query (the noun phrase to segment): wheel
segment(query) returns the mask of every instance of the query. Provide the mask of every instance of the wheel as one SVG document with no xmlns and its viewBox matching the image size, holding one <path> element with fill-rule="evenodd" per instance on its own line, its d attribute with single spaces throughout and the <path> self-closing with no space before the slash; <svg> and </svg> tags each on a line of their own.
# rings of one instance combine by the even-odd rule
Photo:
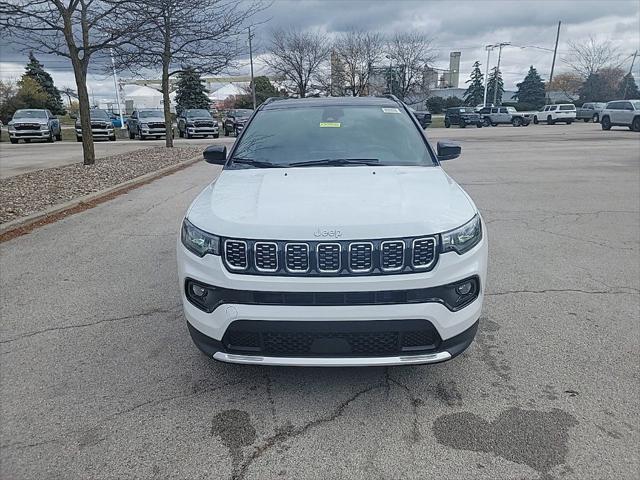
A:
<svg viewBox="0 0 640 480">
<path fill-rule="evenodd" d="M 466 128 L 466 121 L 465 123 L 464 119 L 460 119 L 459 123 L 459 127 L 462 128 Z"/>
<path fill-rule="evenodd" d="M 485 127 L 489 127 L 491 124 L 491 122 L 489 118 L 485 117 L 483 120 L 483 124 Z"/>
<path fill-rule="evenodd" d="M 76 136 L 76 141 L 78 142 L 82 142 L 82 137 L 77 135 Z"/>
<path fill-rule="evenodd" d="M 522 120 L 520 117 L 516 117 L 512 119 L 512 124 L 514 127 L 518 127 L 522 126 L 523 121 Z"/>
<path fill-rule="evenodd" d="M 476 125 L 477 128 L 481 128 L 483 127 L 483 123 L 481 122 L 477 122 Z"/>
<path fill-rule="evenodd" d="M 598 115 L 597 113 L 593 115 L 593 122 L 595 123 L 599 123 L 599 113 Z"/>
<path fill-rule="evenodd" d="M 55 139 L 55 138 L 52 132 L 50 132 L 49 137 L 46 139 L 47 143 L 54 143 Z"/>
<path fill-rule="evenodd" d="M 135 133 L 133 132 L 129 129 L 127 129 L 128 133 L 129 140 L 130 138 L 131 140 L 135 139 Z"/>
<path fill-rule="evenodd" d="M 142 140 L 146 140 L 146 137 L 142 135 L 141 131 L 142 130 L 138 129 L 138 135 L 141 141 Z"/>
<path fill-rule="evenodd" d="M 179 138 L 184 138 L 184 132 L 182 130 L 178 129 L 178 132 Z"/>
<path fill-rule="evenodd" d="M 534 116 L 533 121 L 533 123 L 537 125 L 538 123 L 539 125 L 539 121 L 537 116 Z"/>
<path fill-rule="evenodd" d="M 582 120 L 586 123 L 587 123 L 591 120 L 590 119 L 586 118 Z"/>
<path fill-rule="evenodd" d="M 566 121 L 567 126 L 568 125 L 571 125 L 573 121 L 573 120 L 570 119 Z"/>
<path fill-rule="evenodd" d="M 224 130 L 224 134 L 227 138 L 229 136 L 229 132 L 227 128 L 226 127 L 225 125 Z"/>
<path fill-rule="evenodd" d="M 602 118 L 601 122 L 601 126 L 602 130 L 610 130 L 611 128 L 611 122 L 609 117 L 607 116 L 606 116 Z"/>
<path fill-rule="evenodd" d="M 553 125 L 555 123 L 551 116 L 549 115 L 547 118 L 547 124 L 549 125 Z"/>
<path fill-rule="evenodd" d="M 116 141 L 116 136 L 114 135 L 109 137 L 109 141 Z"/>
<path fill-rule="evenodd" d="M 56 140 L 58 141 L 62 141 L 62 136 L 61 132 L 56 135 Z"/>
<path fill-rule="evenodd" d="M 190 139 L 192 138 L 191 134 L 187 131 L 184 132 L 184 136 L 186 139 Z"/>
<path fill-rule="evenodd" d="M 219 134 L 215 134 L 214 133 L 213 138 L 219 138 Z"/>
<path fill-rule="evenodd" d="M 445 128 L 450 128 L 451 124 L 449 120 L 450 119 L 445 119 L 444 124 Z"/>
<path fill-rule="evenodd" d="M 636 132 L 640 132 L 640 116 L 638 116 L 634 118 L 631 125 L 631 130 Z"/>
<path fill-rule="evenodd" d="M 16 144 L 20 141 L 16 138 L 10 138 L 11 145 L 12 144 Z"/>
</svg>

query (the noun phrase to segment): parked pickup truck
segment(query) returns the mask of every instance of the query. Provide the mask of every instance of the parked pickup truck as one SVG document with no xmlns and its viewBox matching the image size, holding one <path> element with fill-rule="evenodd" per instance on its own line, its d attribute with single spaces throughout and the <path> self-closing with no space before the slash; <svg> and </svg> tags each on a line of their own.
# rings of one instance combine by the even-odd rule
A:
<svg viewBox="0 0 640 480">
<path fill-rule="evenodd" d="M 591 103 L 584 103 L 581 107 L 576 109 L 576 120 L 582 119 L 586 123 L 592 120 L 594 123 L 598 123 L 600 119 L 602 110 L 606 107 L 606 103 L 596 102 Z"/>
<path fill-rule="evenodd" d="M 116 137 L 115 130 L 113 126 L 110 114 L 104 110 L 98 109 L 90 109 L 91 129 L 92 137 L 95 139 L 107 139 L 111 141 L 116 141 Z M 78 116 L 75 123 L 76 138 L 77 142 L 82 142 L 82 130 L 80 117 Z"/>
<path fill-rule="evenodd" d="M 425 110 L 421 110 L 419 111 L 412 108 L 408 108 L 413 114 L 421 125 L 424 130 L 432 123 L 432 115 L 429 111 Z"/>
<path fill-rule="evenodd" d="M 128 135 L 130 139 L 135 139 L 136 135 L 142 140 L 151 137 L 158 138 L 166 135 L 165 121 L 163 112 L 158 110 L 135 110 L 127 122 Z"/>
<path fill-rule="evenodd" d="M 204 109 L 186 109 L 177 117 L 177 122 L 178 134 L 181 138 L 185 137 L 188 139 L 197 136 L 201 136 L 206 137 L 210 135 L 214 138 L 219 138 L 219 132 L 217 120 L 213 119 L 208 110 Z"/>
<path fill-rule="evenodd" d="M 529 125 L 531 121 L 531 117 L 523 113 L 518 112 L 514 107 L 484 107 L 477 112 L 481 115 L 484 126 L 496 126 L 500 124 L 510 124 L 516 127 Z"/>
<path fill-rule="evenodd" d="M 12 120 L 8 122 L 8 131 L 11 144 L 17 144 L 21 138 L 25 143 L 29 143 L 33 139 L 41 139 L 51 143 L 57 140 L 62 140 L 61 129 L 60 123 L 57 117 L 52 114 L 48 109 L 23 109 L 15 111 Z"/>
</svg>

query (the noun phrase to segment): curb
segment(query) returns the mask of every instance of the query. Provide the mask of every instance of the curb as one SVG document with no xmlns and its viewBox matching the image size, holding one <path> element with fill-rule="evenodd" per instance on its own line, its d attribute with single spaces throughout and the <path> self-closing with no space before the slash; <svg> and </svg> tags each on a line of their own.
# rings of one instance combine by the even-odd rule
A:
<svg viewBox="0 0 640 480">
<path fill-rule="evenodd" d="M 52 223 L 66 217 L 94 207 L 129 191 L 149 183 L 157 179 L 184 169 L 202 160 L 202 155 L 132 179 L 101 191 L 93 193 L 59 204 L 50 207 L 46 209 L 6 223 L 0 226 L 0 243 L 28 233 L 41 226 Z"/>
</svg>

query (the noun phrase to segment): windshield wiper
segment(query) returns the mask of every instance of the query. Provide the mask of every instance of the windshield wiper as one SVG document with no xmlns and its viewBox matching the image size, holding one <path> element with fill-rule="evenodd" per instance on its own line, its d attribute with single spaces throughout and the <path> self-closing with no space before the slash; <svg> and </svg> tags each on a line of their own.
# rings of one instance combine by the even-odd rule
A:
<svg viewBox="0 0 640 480">
<path fill-rule="evenodd" d="M 249 158 L 239 157 L 233 157 L 230 162 L 234 163 L 253 166 L 259 168 L 287 168 L 287 165 L 280 165 L 265 161 L 262 161 Z"/>
<path fill-rule="evenodd" d="M 342 166 L 345 165 L 367 165 L 376 166 L 380 164 L 379 159 L 372 158 L 368 159 L 364 158 L 332 158 L 330 159 L 323 159 L 306 161 L 289 163 L 289 165 L 293 167 L 305 166 L 328 165 Z"/>
</svg>

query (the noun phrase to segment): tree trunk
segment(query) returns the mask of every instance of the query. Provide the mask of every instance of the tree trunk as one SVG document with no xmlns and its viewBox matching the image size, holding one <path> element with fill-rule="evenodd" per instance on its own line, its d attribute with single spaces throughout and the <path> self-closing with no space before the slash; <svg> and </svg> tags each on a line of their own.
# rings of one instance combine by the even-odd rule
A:
<svg viewBox="0 0 640 480">
<path fill-rule="evenodd" d="M 72 59 L 72 63 L 74 70 L 78 95 L 80 121 L 82 132 L 83 160 L 83 165 L 95 165 L 95 157 L 94 144 L 91 130 L 90 103 L 86 81 L 86 70 L 80 59 Z"/>
<path fill-rule="evenodd" d="M 166 147 L 173 147 L 172 122 L 170 106 L 169 85 L 169 64 L 167 59 L 163 59 L 162 80 L 162 84 L 163 106 L 165 122 L 166 136 L 166 141 L 165 143 Z"/>
</svg>

